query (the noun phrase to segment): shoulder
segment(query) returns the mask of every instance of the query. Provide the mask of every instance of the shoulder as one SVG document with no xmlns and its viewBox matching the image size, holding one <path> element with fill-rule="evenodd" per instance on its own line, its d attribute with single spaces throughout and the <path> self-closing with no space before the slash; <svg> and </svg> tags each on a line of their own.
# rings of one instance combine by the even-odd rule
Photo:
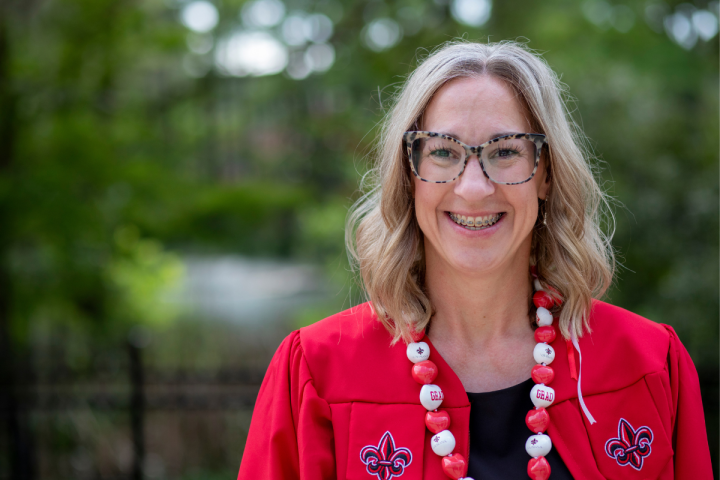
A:
<svg viewBox="0 0 720 480">
<path fill-rule="evenodd" d="M 370 304 L 366 302 L 326 318 L 299 330 L 299 338 L 304 352 L 309 361 L 314 364 L 330 360 L 337 362 L 359 360 L 358 356 L 365 356 L 389 348 L 392 338 L 389 333 L 378 320 Z"/>
<path fill-rule="evenodd" d="M 583 362 L 583 377 L 588 379 L 587 386 L 594 385 L 600 390 L 609 390 L 621 388 L 633 384 L 647 375 L 665 370 L 672 342 L 677 338 L 671 327 L 653 321 L 619 307 L 600 301 L 594 301 L 589 321 L 592 332 L 584 335 L 579 341 Z"/>
<path fill-rule="evenodd" d="M 364 303 L 331 316 L 307 327 L 300 329 L 298 333 L 299 344 L 318 393 L 330 403 L 340 403 L 346 401 L 376 401 L 380 399 L 387 401 L 401 401 L 405 394 L 405 389 L 399 388 L 394 391 L 389 387 L 393 382 L 388 381 L 382 382 L 372 389 L 366 386 L 377 382 L 372 379 L 395 379 L 412 387 L 413 380 L 407 373 L 406 345 L 401 341 L 391 346 L 392 336 L 378 320 L 369 303 Z M 416 394 L 411 388 L 410 392 Z"/>
<path fill-rule="evenodd" d="M 326 346 L 341 343 L 345 340 L 353 340 L 362 339 L 369 336 L 377 340 L 381 337 L 389 342 L 389 334 L 378 320 L 369 302 L 366 302 L 335 314 L 299 330 L 300 337 L 304 347 L 311 347 L 322 345 Z"/>
<path fill-rule="evenodd" d="M 656 322 L 619 307 L 600 301 L 594 300 L 589 321 L 592 333 L 586 336 L 594 341 L 612 342 L 615 354 L 621 356 L 625 354 L 654 357 L 659 355 L 666 356 L 669 347 L 671 327 Z"/>
</svg>

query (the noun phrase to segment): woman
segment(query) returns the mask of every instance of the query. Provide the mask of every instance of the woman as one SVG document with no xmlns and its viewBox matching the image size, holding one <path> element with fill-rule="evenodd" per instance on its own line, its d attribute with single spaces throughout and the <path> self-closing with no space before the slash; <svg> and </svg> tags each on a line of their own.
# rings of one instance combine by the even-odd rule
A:
<svg viewBox="0 0 720 480">
<path fill-rule="evenodd" d="M 357 263 L 370 301 L 293 333 L 279 346 L 260 390 L 240 471 L 239 479 L 434 479 L 473 476 L 478 479 L 567 478 L 712 479 L 697 373 L 690 358 L 671 327 L 658 324 L 597 300 L 612 281 L 614 260 L 609 240 L 598 227 L 605 199 L 593 177 L 578 132 L 566 114 L 557 77 L 542 60 L 517 43 L 492 44 L 453 43 L 430 55 L 408 79 L 385 123 L 378 151 L 375 187 L 358 202 L 348 222 L 349 250 Z"/>
</svg>

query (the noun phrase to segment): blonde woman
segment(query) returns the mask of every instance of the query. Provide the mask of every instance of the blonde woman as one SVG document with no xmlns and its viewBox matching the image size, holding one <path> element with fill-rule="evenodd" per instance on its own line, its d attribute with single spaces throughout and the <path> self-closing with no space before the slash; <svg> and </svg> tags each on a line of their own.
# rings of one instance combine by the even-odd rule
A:
<svg viewBox="0 0 720 480">
<path fill-rule="evenodd" d="M 385 122 L 377 149 L 377 163 L 368 193 L 355 205 L 348 222 L 349 251 L 359 270 L 369 301 L 291 334 L 276 352 L 259 393 L 239 475 L 239 479 L 484 479 L 673 479 L 711 479 L 712 475 L 697 374 L 689 356 L 671 327 L 653 322 L 598 300 L 613 280 L 614 261 L 609 238 L 600 228 L 606 199 L 594 179 L 580 132 L 568 117 L 557 77 L 543 60 L 519 44 L 506 42 L 490 44 L 450 43 L 428 56 L 407 80 Z"/>
</svg>

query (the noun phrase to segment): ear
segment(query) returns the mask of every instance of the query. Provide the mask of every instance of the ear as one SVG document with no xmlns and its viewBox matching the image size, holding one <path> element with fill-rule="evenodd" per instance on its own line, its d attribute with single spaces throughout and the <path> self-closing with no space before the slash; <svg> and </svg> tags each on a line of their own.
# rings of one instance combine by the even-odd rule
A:
<svg viewBox="0 0 720 480">
<path fill-rule="evenodd" d="M 411 197 L 414 203 L 415 197 L 415 177 L 410 168 L 409 163 L 409 159 L 407 158 L 407 154 L 405 148 L 403 148 L 403 163 L 405 166 L 405 170 L 409 184 L 410 194 L 411 192 Z M 405 142 L 403 140 L 403 147 L 405 146 Z"/>
<path fill-rule="evenodd" d="M 547 152 L 543 150 L 537 172 L 540 176 L 538 184 L 538 198 L 542 200 L 546 200 L 548 194 L 551 186 L 551 171 L 549 163 L 547 160 Z"/>
</svg>

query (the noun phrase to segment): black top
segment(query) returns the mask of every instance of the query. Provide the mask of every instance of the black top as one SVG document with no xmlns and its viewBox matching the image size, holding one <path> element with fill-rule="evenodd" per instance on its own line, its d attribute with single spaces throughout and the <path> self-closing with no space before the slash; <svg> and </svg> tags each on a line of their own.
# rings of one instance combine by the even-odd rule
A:
<svg viewBox="0 0 720 480">
<path fill-rule="evenodd" d="M 468 476 L 478 480 L 528 480 L 527 467 L 530 458 L 525 449 L 525 442 L 532 433 L 525 423 L 525 417 L 528 411 L 534 407 L 530 399 L 530 392 L 534 384 L 532 378 L 522 383 L 502 390 L 480 393 L 466 393 L 471 403 L 470 426 L 470 444 Z M 573 478 L 554 447 L 546 457 L 551 467 L 550 480 L 569 480 Z"/>
</svg>

